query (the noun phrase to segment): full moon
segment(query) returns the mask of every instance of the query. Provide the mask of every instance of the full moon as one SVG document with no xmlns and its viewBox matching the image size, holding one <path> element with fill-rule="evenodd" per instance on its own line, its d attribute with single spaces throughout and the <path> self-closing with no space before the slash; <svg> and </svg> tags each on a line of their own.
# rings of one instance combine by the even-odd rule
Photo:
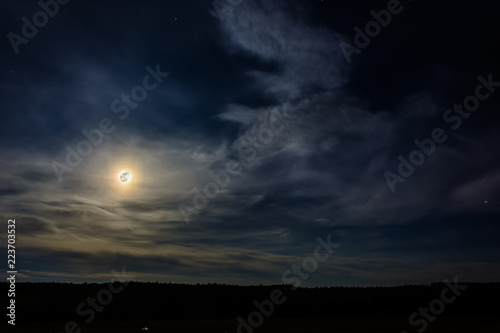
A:
<svg viewBox="0 0 500 333">
<path fill-rule="evenodd" d="M 119 173 L 118 177 L 121 183 L 127 183 L 131 181 L 132 177 L 131 173 L 128 171 L 124 170 Z"/>
</svg>

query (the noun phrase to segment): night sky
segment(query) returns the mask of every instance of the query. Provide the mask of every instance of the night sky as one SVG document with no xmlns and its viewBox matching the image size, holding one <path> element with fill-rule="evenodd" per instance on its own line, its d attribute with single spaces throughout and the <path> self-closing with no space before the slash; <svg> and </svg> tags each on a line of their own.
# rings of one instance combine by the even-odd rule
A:
<svg viewBox="0 0 500 333">
<path fill-rule="evenodd" d="M 430 0 L 374 1 L 311 0 L 307 1 L 200 1 L 73 1 L 46 8 L 52 15 L 35 14 L 44 9 L 34 0 L 1 2 L 0 13 L 3 35 L 0 47 L 0 220 L 16 219 L 18 281 L 106 281 L 123 268 L 137 281 L 249 284 L 282 283 L 283 273 L 314 253 L 319 237 L 341 245 L 302 285 L 307 286 L 393 285 L 435 282 L 458 277 L 458 281 L 485 282 L 500 280 L 499 204 L 500 200 L 500 57 L 498 12 L 489 1 L 438 3 Z M 121 183 L 117 175 L 125 169 L 133 176 L 129 183 Z M 3 246 L 8 227 L 4 222 L 0 235 Z M 34 15 L 40 27 L 32 26 Z"/>
</svg>

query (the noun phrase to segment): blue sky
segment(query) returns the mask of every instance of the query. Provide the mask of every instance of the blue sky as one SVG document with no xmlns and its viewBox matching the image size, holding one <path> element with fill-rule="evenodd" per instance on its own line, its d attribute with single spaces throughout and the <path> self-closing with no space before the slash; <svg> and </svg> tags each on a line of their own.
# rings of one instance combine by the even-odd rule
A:
<svg viewBox="0 0 500 333">
<path fill-rule="evenodd" d="M 111 270 L 125 267 L 137 280 L 253 284 L 280 283 L 283 272 L 313 253 L 317 237 L 331 237 L 342 245 L 303 285 L 386 285 L 433 282 L 456 276 L 462 281 L 497 281 L 500 277 L 498 230 L 499 199 L 498 92 L 493 92 L 454 130 L 443 114 L 475 93 L 479 76 L 499 82 L 497 22 L 490 8 L 478 4 L 472 9 L 461 4 L 437 5 L 428 1 L 402 2 L 403 10 L 348 63 L 342 51 L 342 43 L 354 44 L 355 28 L 374 20 L 369 11 L 386 9 L 388 2 L 286 1 L 243 1 L 221 20 L 210 1 L 182 1 L 119 2 L 70 1 L 16 53 L 6 36 L 1 44 L 0 109 L 0 191 L 2 220 L 17 219 L 18 275 L 25 281 L 100 281 L 112 278 Z M 397 175 L 400 155 L 407 159 L 417 147 L 413 141 L 428 139 L 435 128 L 443 128 L 448 138 L 402 183 L 397 183 L 393 192 L 384 177 L 387 171 Z M 41 8 L 34 0 L 1 5 L 3 32 L 21 34 L 23 16 L 30 18 Z M 98 130 L 104 118 L 110 131 L 94 137 L 100 143 L 72 169 L 57 177 L 53 162 L 67 166 L 68 147 L 77 151 L 86 131 Z M 213 187 L 213 174 L 227 174 L 228 162 L 235 171 L 223 186 Z M 133 177 L 129 184 L 120 184 L 117 174 L 128 169 Z M 207 188 L 214 198 L 193 202 L 196 193 Z M 178 206 L 197 208 L 187 222 Z M 122 96 L 141 97 L 127 105 Z M 169 73 L 155 79 L 152 71 Z"/>
</svg>

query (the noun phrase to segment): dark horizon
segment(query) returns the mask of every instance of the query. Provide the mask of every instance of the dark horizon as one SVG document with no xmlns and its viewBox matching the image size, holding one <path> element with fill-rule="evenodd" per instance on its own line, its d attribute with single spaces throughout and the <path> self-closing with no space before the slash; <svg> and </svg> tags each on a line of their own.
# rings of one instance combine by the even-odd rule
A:
<svg viewBox="0 0 500 333">
<path fill-rule="evenodd" d="M 500 295 L 500 283 L 485 284 L 448 281 L 425 286 L 413 286 L 366 288 L 362 287 L 302 288 L 294 289 L 292 285 L 258 286 L 246 287 L 215 284 L 209 285 L 190 285 L 120 281 L 113 284 L 84 284 L 28 282 L 18 284 L 19 300 L 17 332 L 32 332 L 33 328 L 49 332 L 83 332 L 90 328 L 96 333 L 113 331 L 128 332 L 137 332 L 146 327 L 151 331 L 196 332 L 203 328 L 207 332 L 235 332 L 239 333 L 288 331 L 293 332 L 328 332 L 334 328 L 340 332 L 384 332 L 404 329 L 435 332 L 451 329 L 455 332 L 481 331 L 480 327 L 492 329 L 499 326 L 497 307 L 494 302 Z M 40 307 L 38 300 L 52 300 L 50 307 Z"/>
</svg>

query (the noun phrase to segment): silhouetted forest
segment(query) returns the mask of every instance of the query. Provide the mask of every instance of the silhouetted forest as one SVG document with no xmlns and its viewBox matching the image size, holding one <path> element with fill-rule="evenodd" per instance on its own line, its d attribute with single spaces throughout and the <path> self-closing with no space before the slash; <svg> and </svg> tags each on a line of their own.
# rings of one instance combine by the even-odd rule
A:
<svg viewBox="0 0 500 333">
<path fill-rule="evenodd" d="M 270 293 L 276 289 L 283 291 L 284 303 L 275 306 L 272 317 L 276 318 L 301 317 L 308 318 L 321 317 L 370 316 L 408 316 L 422 307 L 427 307 L 431 301 L 441 297 L 442 290 L 448 287 L 443 283 L 424 285 L 389 287 L 339 287 L 299 288 L 293 291 L 290 286 L 281 285 L 269 286 L 241 286 L 214 284 L 197 285 L 131 282 L 124 286 L 117 282 L 112 287 L 121 291 L 113 295 L 111 299 L 107 299 L 101 311 L 96 311 L 92 321 L 135 321 L 154 320 L 233 319 L 239 316 L 246 318 L 249 313 L 256 310 L 253 301 L 262 302 L 270 299 Z M 90 319 L 88 297 L 96 299 L 100 290 L 109 290 L 109 284 L 31 283 L 18 283 L 16 292 L 17 322 L 56 322 L 79 321 Z M 500 283 L 477 284 L 468 282 L 467 287 L 454 302 L 447 304 L 443 316 L 498 316 L 500 293 Z M 75 311 L 79 305 L 81 313 L 87 310 L 87 314 L 83 316 Z M 0 287 L 4 290 L 8 289 L 5 282 Z"/>
</svg>

